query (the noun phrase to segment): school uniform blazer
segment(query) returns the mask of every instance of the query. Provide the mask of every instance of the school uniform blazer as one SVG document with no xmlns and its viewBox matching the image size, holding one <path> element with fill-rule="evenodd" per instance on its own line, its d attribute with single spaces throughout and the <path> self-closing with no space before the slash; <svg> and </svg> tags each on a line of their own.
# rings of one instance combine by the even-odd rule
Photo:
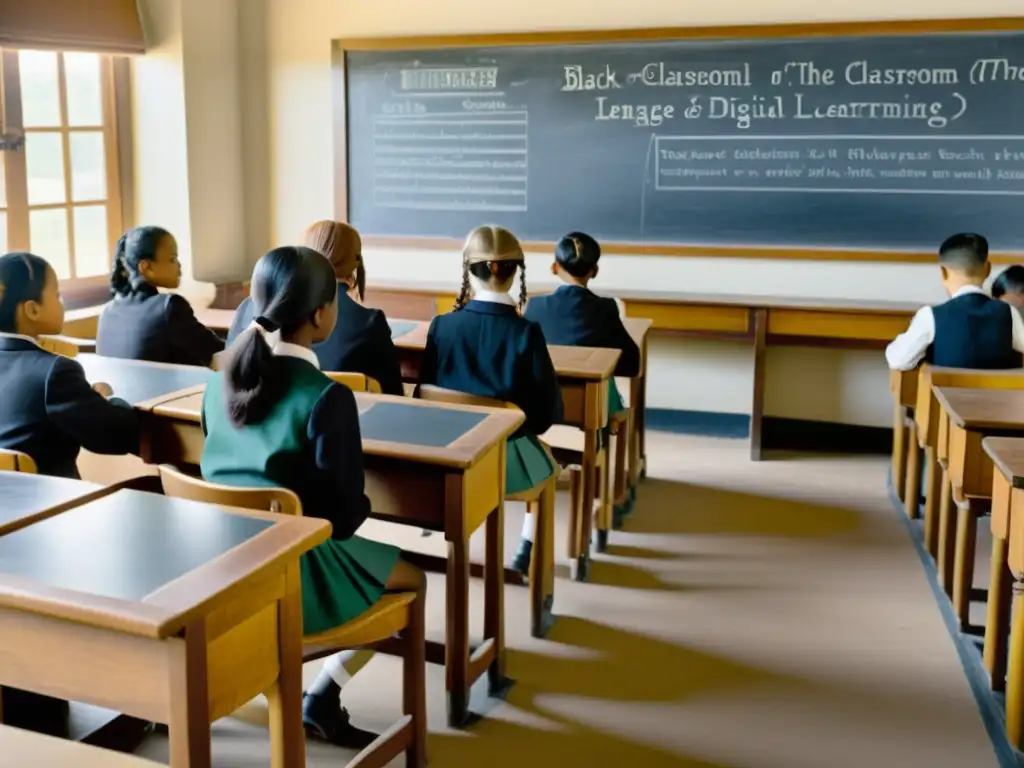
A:
<svg viewBox="0 0 1024 768">
<path fill-rule="evenodd" d="M 283 342 L 277 346 L 274 361 L 286 393 L 260 424 L 237 428 L 228 421 L 220 372 L 206 389 L 202 409 L 202 425 L 206 438 L 201 459 L 201 473 L 210 482 L 243 487 L 276 486 L 291 489 L 300 497 L 305 515 L 326 519 L 332 523 L 332 539 L 349 539 L 369 516 L 372 507 L 364 491 L 364 468 L 358 410 L 352 391 L 342 384 L 333 382 L 317 369 L 316 359 L 309 350 Z"/>
<path fill-rule="evenodd" d="M 339 284 L 337 297 L 338 317 L 334 330 L 324 342 L 314 345 L 313 349 L 323 371 L 362 373 L 377 380 L 384 394 L 404 395 L 399 359 L 385 314 L 380 310 L 363 306 L 349 296 L 344 285 Z M 251 297 L 247 297 L 238 308 L 228 336 L 228 344 L 250 325 L 254 318 L 255 310 Z"/>
<path fill-rule="evenodd" d="M 154 286 L 144 283 L 127 295 L 118 295 L 106 306 L 99 320 L 96 342 L 97 354 L 109 357 L 200 366 L 209 366 L 214 355 L 224 349 L 224 342 L 210 330 L 198 321 L 190 304 L 185 298 L 175 294 L 161 294 Z"/>
<path fill-rule="evenodd" d="M 562 399 L 556 373 L 540 326 L 519 316 L 514 305 L 472 299 L 463 309 L 435 317 L 430 325 L 420 375 L 421 383 L 511 402 L 525 413 L 526 421 L 515 436 L 542 434 L 562 419 Z"/>
<path fill-rule="evenodd" d="M 529 300 L 524 317 L 540 325 L 548 344 L 619 349 L 621 353 L 614 374 L 623 377 L 632 377 L 639 374 L 641 362 L 640 349 L 629 334 L 622 321 L 615 300 L 598 296 L 586 288 L 564 284 L 549 295 L 539 295 Z"/>
<path fill-rule="evenodd" d="M 72 359 L 48 352 L 26 337 L 0 335 L 0 440 L 0 448 L 25 452 L 35 461 L 41 474 L 78 478 L 76 462 L 81 447 L 98 454 L 120 455 L 139 452 L 139 430 L 136 415 L 131 406 L 116 398 L 106 399 L 92 389 L 80 364 Z"/>
</svg>

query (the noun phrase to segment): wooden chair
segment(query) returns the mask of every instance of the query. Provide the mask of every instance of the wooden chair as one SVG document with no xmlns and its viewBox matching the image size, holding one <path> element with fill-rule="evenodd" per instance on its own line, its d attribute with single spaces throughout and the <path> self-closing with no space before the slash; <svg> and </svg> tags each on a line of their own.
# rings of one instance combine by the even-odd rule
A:
<svg viewBox="0 0 1024 768">
<path fill-rule="evenodd" d="M 365 392 L 378 394 L 382 393 L 382 388 L 377 380 L 362 373 L 348 372 L 325 372 L 325 375 L 334 381 L 345 385 L 354 392 Z"/>
<path fill-rule="evenodd" d="M 53 353 L 72 358 L 84 353 L 96 353 L 96 340 L 76 338 L 63 335 L 39 336 L 39 345 L 44 349 Z"/>
<path fill-rule="evenodd" d="M 536 532 L 530 568 L 529 580 L 536 585 L 540 579 L 542 590 L 532 590 L 531 611 L 531 631 L 534 637 L 543 637 L 547 630 L 553 605 L 554 575 L 554 507 L 557 479 L 557 471 L 548 480 L 518 493 L 504 496 L 505 501 L 520 501 L 526 503 L 530 514 L 536 515 Z M 430 385 L 419 385 L 413 395 L 417 398 L 428 401 L 508 409 L 518 409 L 515 405 L 503 401 L 456 391 Z M 544 445 L 553 465 L 558 466 L 548 447 Z"/>
<path fill-rule="evenodd" d="M 37 474 L 38 467 L 32 458 L 24 453 L 12 450 L 0 449 L 0 471 L 7 471 Z"/>
<path fill-rule="evenodd" d="M 403 716 L 347 765 L 363 768 L 383 768 L 404 751 L 409 768 L 423 768 L 426 764 L 426 679 L 425 604 L 414 592 L 385 594 L 367 611 L 345 624 L 327 631 L 303 637 L 303 661 L 308 662 L 340 651 L 384 644 L 390 649 L 397 644 L 392 641 L 396 633 L 402 633 L 397 645 L 403 660 Z M 293 492 L 280 488 L 242 488 L 212 484 L 185 474 L 172 467 L 160 466 L 160 477 L 165 495 L 228 506 L 269 511 L 280 514 L 302 514 L 301 503 Z"/>
</svg>

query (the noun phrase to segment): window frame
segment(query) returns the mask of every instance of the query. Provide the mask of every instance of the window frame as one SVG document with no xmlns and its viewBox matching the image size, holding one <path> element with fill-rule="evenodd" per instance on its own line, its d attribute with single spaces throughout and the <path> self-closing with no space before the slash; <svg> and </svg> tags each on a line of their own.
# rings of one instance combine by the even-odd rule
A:
<svg viewBox="0 0 1024 768">
<path fill-rule="evenodd" d="M 134 224 L 130 83 L 130 63 L 128 57 L 98 53 L 100 62 L 102 126 L 105 160 L 108 251 L 112 260 L 113 248 L 118 238 Z M 27 130 L 60 134 L 63 142 L 66 197 L 64 203 L 29 206 L 25 147 L 4 153 L 4 181 L 6 192 L 7 231 L 10 250 L 27 250 L 29 245 L 29 209 L 57 209 L 67 211 L 69 247 L 74 251 L 73 213 L 76 206 L 72 199 L 70 135 L 80 129 L 68 125 L 68 104 L 63 51 L 52 51 L 58 54 L 58 80 L 61 122 L 59 127 Z M 0 48 L 0 91 L 6 131 L 24 133 L 18 48 Z M 61 289 L 67 308 L 73 308 L 101 304 L 109 299 L 109 278 L 107 274 L 82 278 L 75 276 L 75 262 L 71 259 L 72 277 L 61 281 Z M 6 252 L 8 244 L 0 243 L 0 252 Z M 96 131 L 95 125 L 80 130 Z"/>
</svg>

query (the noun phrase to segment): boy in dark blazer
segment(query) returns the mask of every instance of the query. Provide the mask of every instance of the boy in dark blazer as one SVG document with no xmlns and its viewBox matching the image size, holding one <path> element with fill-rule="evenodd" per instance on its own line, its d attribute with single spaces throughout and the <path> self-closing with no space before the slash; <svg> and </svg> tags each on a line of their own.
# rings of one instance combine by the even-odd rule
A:
<svg viewBox="0 0 1024 768">
<path fill-rule="evenodd" d="M 390 327 L 383 311 L 362 305 L 361 277 L 363 273 L 360 236 L 354 228 L 342 222 L 320 221 L 309 227 L 303 237 L 303 244 L 323 254 L 332 263 L 337 280 L 337 323 L 329 337 L 313 347 L 323 371 L 362 373 L 376 380 L 385 394 L 401 396 L 404 392 L 397 351 L 392 340 Z M 228 336 L 229 345 L 253 321 L 253 302 L 247 297 L 238 308 Z"/>
<path fill-rule="evenodd" d="M 908 329 L 887 346 L 885 355 L 889 368 L 896 370 L 910 370 L 922 362 L 948 367 L 984 369 L 1008 369 L 1021 367 L 1024 348 L 1024 318 L 1007 303 L 989 297 L 982 287 L 991 270 L 988 260 L 989 244 L 982 235 L 963 233 L 949 237 L 939 248 L 939 263 L 942 282 L 951 299 L 935 307 L 924 307 L 915 314 Z"/>
</svg>

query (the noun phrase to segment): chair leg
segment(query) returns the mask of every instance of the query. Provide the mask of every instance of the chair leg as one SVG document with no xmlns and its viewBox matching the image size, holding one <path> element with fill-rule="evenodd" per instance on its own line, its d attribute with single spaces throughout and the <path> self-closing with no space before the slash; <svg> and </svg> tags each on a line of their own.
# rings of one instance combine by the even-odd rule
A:
<svg viewBox="0 0 1024 768">
<path fill-rule="evenodd" d="M 905 420 L 906 409 L 897 403 L 894 409 L 893 438 L 893 449 L 891 467 L 891 480 L 898 498 L 901 502 L 905 501 L 905 491 L 907 448 L 907 430 Z"/>
<path fill-rule="evenodd" d="M 570 560 L 575 560 L 579 555 L 578 529 L 579 525 L 580 508 L 582 503 L 582 471 L 578 468 L 571 468 L 570 473 L 570 494 L 569 517 L 567 544 L 567 555 Z"/>
<path fill-rule="evenodd" d="M 984 663 L 990 674 L 992 690 L 1004 692 L 1006 684 L 1008 635 L 1010 631 L 1010 613 L 1013 579 L 1007 563 L 1007 540 L 993 536 L 990 577 L 984 645 Z"/>
<path fill-rule="evenodd" d="M 955 552 L 954 523 L 954 506 L 948 472 L 944 471 L 943 476 L 943 493 L 940 498 L 936 563 L 938 578 L 947 596 L 952 596 L 953 578 L 953 567 Z"/>
<path fill-rule="evenodd" d="M 627 414 L 626 420 L 620 424 L 615 436 L 614 489 L 614 502 L 617 509 L 621 509 L 623 515 L 629 511 L 628 487 L 628 457 L 629 437 L 631 429 L 631 414 Z M 618 527 L 617 520 L 613 518 L 613 527 Z"/>
<path fill-rule="evenodd" d="M 536 534 L 530 568 L 531 622 L 531 632 L 534 637 L 544 637 L 552 622 L 552 616 L 554 581 L 554 506 L 556 487 L 553 478 L 545 487 L 538 501 L 530 505 L 530 513 L 536 515 Z"/>
<path fill-rule="evenodd" d="M 424 768 L 427 763 L 427 721 L 426 687 L 425 594 L 419 594 L 409 608 L 409 622 L 404 633 L 403 676 L 403 712 L 412 717 L 413 739 L 406 751 L 406 767 L 411 768 Z"/>
<path fill-rule="evenodd" d="M 978 514 L 972 502 L 965 505 L 957 504 L 957 528 L 952 601 L 954 609 L 958 618 L 961 632 L 969 628 L 970 598 L 974 570 Z"/>
<path fill-rule="evenodd" d="M 921 451 L 918 444 L 916 428 L 910 428 L 908 439 L 908 455 L 906 475 L 904 505 L 905 513 L 909 519 L 917 519 L 920 514 L 920 496 L 922 476 L 921 457 Z"/>
<path fill-rule="evenodd" d="M 600 450 L 598 465 L 597 508 L 595 520 L 595 526 L 597 530 L 597 539 L 596 546 L 598 552 L 605 552 L 607 548 L 609 535 L 613 522 L 612 502 L 610 485 L 611 471 L 611 456 L 607 443 Z"/>
</svg>

